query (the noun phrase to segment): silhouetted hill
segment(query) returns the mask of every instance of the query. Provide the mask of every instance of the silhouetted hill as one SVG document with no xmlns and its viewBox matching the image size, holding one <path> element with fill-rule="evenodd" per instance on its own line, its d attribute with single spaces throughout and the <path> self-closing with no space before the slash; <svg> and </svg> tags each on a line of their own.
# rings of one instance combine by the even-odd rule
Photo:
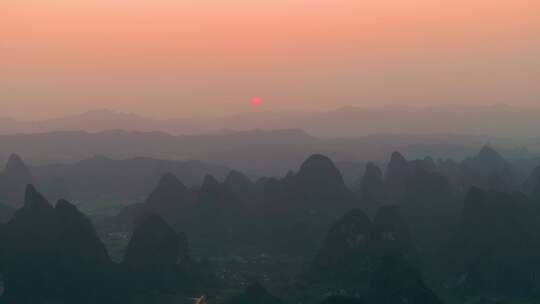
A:
<svg viewBox="0 0 540 304">
<path fill-rule="evenodd" d="M 246 227 L 244 218 L 246 214 L 246 210 L 244 202 L 237 196 L 224 184 L 219 182 L 213 176 L 206 176 L 200 189 L 195 214 L 195 225 L 200 232 L 204 235 L 212 236 L 223 241 L 238 241 L 238 235 L 243 233 Z"/>
<path fill-rule="evenodd" d="M 461 164 L 462 181 L 466 189 L 472 186 L 480 187 L 484 189 L 499 191 L 510 191 L 519 189 L 517 178 L 511 164 L 492 148 L 488 146 L 484 146 L 476 156 L 464 160 Z"/>
<path fill-rule="evenodd" d="M 304 180 L 305 183 L 309 183 L 313 185 L 320 184 L 324 184 L 328 186 L 336 187 L 340 187 L 344 185 L 344 182 L 340 172 L 331 160 L 327 157 L 319 154 L 311 155 L 311 156 L 303 162 L 297 175 L 298 179 Z"/>
<path fill-rule="evenodd" d="M 151 192 L 143 203 L 138 203 L 130 205 L 124 208 L 118 216 L 118 218 L 122 223 L 130 225 L 134 223 L 136 219 L 145 215 L 155 213 L 160 215 L 171 222 L 176 222 L 180 221 L 183 224 L 193 216 L 196 207 L 195 204 L 198 198 L 198 193 L 193 189 L 189 189 L 182 183 L 178 179 L 173 173 L 165 173 L 160 179 L 155 189 Z"/>
<path fill-rule="evenodd" d="M 373 264 L 375 260 L 370 246 L 373 229 L 373 225 L 367 216 L 360 210 L 356 209 L 351 211 L 346 214 L 334 224 L 325 237 L 322 247 L 315 258 L 307 275 L 309 280 L 315 282 L 335 291 L 346 290 L 351 294 L 365 291 L 367 287 L 373 268 Z"/>
<path fill-rule="evenodd" d="M 385 183 L 383 175 L 381 169 L 371 162 L 366 165 L 365 172 L 362 178 L 359 190 L 359 196 L 366 200 L 383 201 L 385 196 Z"/>
<path fill-rule="evenodd" d="M 407 226 L 401 218 L 399 210 L 396 206 L 384 206 L 379 209 L 373 223 L 360 209 L 350 211 L 337 221 L 333 225 L 327 234 L 322 247 L 313 262 L 307 278 L 335 291 L 344 290 L 351 294 L 365 292 L 378 260 L 383 256 L 390 254 L 402 254 L 408 257 L 415 255 L 415 248 Z"/>
<path fill-rule="evenodd" d="M 396 151 L 392 153 L 390 161 L 387 166 L 386 170 L 385 179 L 389 184 L 394 185 L 404 184 L 407 179 L 412 175 L 412 171 L 407 161 L 404 156 L 400 153 Z"/>
<path fill-rule="evenodd" d="M 296 174 L 292 172 L 282 179 L 263 178 L 253 183 L 239 172 L 232 172 L 222 184 L 210 175 L 205 177 L 200 187 L 193 187 L 188 190 L 171 175 L 166 175 L 144 203 L 126 207 L 117 219 L 125 223 L 142 213 L 153 212 L 161 215 L 171 226 L 180 231 L 185 231 L 191 235 L 194 243 L 202 246 L 199 241 L 213 248 L 220 246 L 220 250 L 233 249 L 247 240 L 251 240 L 267 250 L 280 251 L 310 250 L 316 247 L 331 223 L 336 217 L 357 204 L 357 199 L 345 185 L 339 171 L 330 159 L 321 155 L 313 155 L 303 162 Z"/>
<path fill-rule="evenodd" d="M 0 201 L 9 204 L 14 207 L 20 206 L 22 202 L 26 185 L 32 183 L 32 176 L 29 169 L 22 160 L 20 156 L 16 154 L 12 154 L 9 158 L 3 172 L 0 173 Z"/>
<path fill-rule="evenodd" d="M 447 251 L 449 259 L 453 261 L 450 271 L 463 278 L 462 287 L 470 291 L 492 294 L 518 294 L 529 295 L 534 294 L 539 283 L 531 273 L 537 273 L 539 264 L 540 248 L 538 222 L 540 215 L 538 207 L 523 194 L 486 191 L 479 188 L 472 188 L 466 195 L 463 209 L 457 230 Z"/>
<path fill-rule="evenodd" d="M 188 255 L 187 248 L 187 241 L 185 237 L 180 236 L 158 216 L 154 215 L 145 215 L 138 219 L 136 224 L 123 261 L 123 265 L 127 267 L 130 272 L 133 272 L 132 278 L 135 288 L 144 290 L 151 289 L 157 290 L 164 289 L 173 290 L 178 287 L 179 275 L 176 265 L 186 259 Z"/>
<path fill-rule="evenodd" d="M 199 292 L 203 289 L 209 291 L 209 286 L 217 286 L 212 270 L 208 267 L 192 261 L 189 257 L 187 239 L 184 235 L 176 232 L 157 215 L 144 215 L 136 221 L 134 230 L 122 264 L 115 264 L 110 259 L 104 245 L 97 235 L 90 220 L 73 205 L 65 200 L 60 200 L 54 207 L 30 184 L 27 188 L 24 206 L 17 210 L 12 219 L 6 224 L 0 224 L 0 266 L 5 292 L 0 297 L 1 303 L 52 303 L 57 304 L 80 303 L 167 303 L 186 297 L 187 293 Z"/>
<path fill-rule="evenodd" d="M 10 303 L 40 303 L 44 301 L 50 301 L 54 303 L 66 303 L 80 299 L 87 301 L 98 297 L 96 292 L 106 288 L 105 279 L 111 263 L 103 245 L 97 236 L 89 220 L 72 205 L 65 201 L 59 201 L 55 208 L 30 184 L 27 188 L 24 206 L 17 211 L 5 227 L 5 258 L 4 279 L 5 291 L 4 300 Z"/>
<path fill-rule="evenodd" d="M 240 198 L 248 205 L 253 204 L 256 199 L 257 194 L 257 190 L 254 182 L 251 181 L 246 175 L 239 171 L 234 170 L 229 173 L 224 182 L 225 186 L 236 195 Z"/>
<path fill-rule="evenodd" d="M 42 194 L 37 192 L 33 185 L 29 185 L 26 187 L 24 203 L 23 207 L 17 210 L 8 224 L 8 228 L 15 228 L 23 230 L 26 234 L 40 236 L 47 235 L 47 237 L 52 236 L 55 224 L 55 217 L 54 208 L 45 198 Z"/>
<path fill-rule="evenodd" d="M 172 173 L 166 173 L 160 180 L 157 186 L 150 194 L 144 203 L 136 204 L 125 207 L 116 218 L 122 224 L 131 224 L 136 218 L 149 214 L 157 214 L 166 220 L 168 224 L 178 231 L 186 231 L 191 235 L 195 242 L 214 242 L 216 247 L 220 246 L 233 247 L 235 243 L 230 241 L 238 241 L 238 234 L 243 233 L 241 227 L 248 227 L 245 216 L 247 216 L 244 202 L 223 183 L 218 182 L 215 178 L 210 175 L 205 176 L 200 187 L 187 188 Z M 225 245 L 228 241 L 231 244 Z"/>
<path fill-rule="evenodd" d="M 76 163 L 66 164 L 53 164 L 45 166 L 32 168 L 32 173 L 36 184 L 43 188 L 47 194 L 53 197 L 65 197 L 76 200 L 85 201 L 103 201 L 110 200 L 131 201 L 142 201 L 155 185 L 160 176 L 166 173 L 171 172 L 184 183 L 188 185 L 194 185 L 199 183 L 205 175 L 212 174 L 223 180 L 230 170 L 226 167 L 194 161 L 181 162 L 146 158 L 138 158 L 118 160 L 97 156 Z"/>
<path fill-rule="evenodd" d="M 364 211 L 370 215 L 373 215 L 377 209 L 383 205 L 388 204 L 390 199 L 389 190 L 388 186 L 385 180 L 381 169 L 371 162 L 366 164 L 364 175 L 360 178 L 360 182 L 355 194 L 361 201 Z"/>
<path fill-rule="evenodd" d="M 461 183 L 462 183 L 459 167 L 456 162 L 439 160 L 435 161 L 430 157 L 408 161 L 400 152 L 394 152 L 387 166 L 385 178 L 381 184 L 380 172 L 371 165 L 370 172 L 366 172 L 365 178 L 372 178 L 365 181 L 368 188 L 363 191 L 371 195 L 366 197 L 361 192 L 356 194 L 362 199 L 362 206 L 371 214 L 375 214 L 376 209 L 389 205 L 398 205 L 401 215 L 411 231 L 411 236 L 419 246 L 435 247 L 441 236 L 449 232 L 458 216 L 460 209 L 458 196 L 462 193 Z"/>
<path fill-rule="evenodd" d="M 161 205 L 167 205 L 176 204 L 186 200 L 190 199 L 189 189 L 182 183 L 178 179 L 174 174 L 170 173 L 165 173 L 160 179 L 156 188 L 150 194 L 145 203 L 156 206 Z"/>
<path fill-rule="evenodd" d="M 319 154 L 315 154 L 307 158 L 302 164 L 298 172 L 287 176 L 283 180 L 290 193 L 292 199 L 296 207 L 307 208 L 312 211 L 333 210 L 344 210 L 355 205 L 357 202 L 352 193 L 346 186 L 340 172 L 331 160 L 327 157 Z"/>
<path fill-rule="evenodd" d="M 392 203 L 399 203 L 405 200 L 425 200 L 442 195 L 447 195 L 453 191 L 452 186 L 447 176 L 437 168 L 436 164 L 431 158 L 427 157 L 423 159 L 413 160 L 407 160 L 400 152 L 393 152 L 390 161 L 387 166 L 385 176 L 386 190 L 388 199 Z"/>
<path fill-rule="evenodd" d="M 109 257 L 104 246 L 98 237 L 89 219 L 83 214 L 72 204 L 64 200 L 59 200 L 55 206 L 56 220 L 58 225 L 62 227 L 59 232 L 57 239 L 58 247 L 66 257 L 66 259 L 76 259 L 85 262 L 106 263 L 110 261 Z"/>
<path fill-rule="evenodd" d="M 319 154 L 315 154 L 307 158 L 302 164 L 297 172 L 290 172 L 282 179 L 263 179 L 257 182 L 260 192 L 260 205 L 257 209 L 266 212 L 259 214 L 264 218 L 258 224 L 263 225 L 264 237 L 273 239 L 281 246 L 281 250 L 304 250 L 311 251 L 318 247 L 325 233 L 336 218 L 359 204 L 358 200 L 351 191 L 347 188 L 339 171 L 333 162 L 327 157 Z"/>
<path fill-rule="evenodd" d="M 485 298 L 538 299 L 540 287 L 540 210 L 535 193 L 539 184 L 536 169 L 526 184 L 527 194 L 512 192 L 498 184 L 499 191 L 490 190 L 489 175 L 504 176 L 513 166 L 493 149 L 484 147 L 479 154 L 461 163 L 427 157 L 409 160 L 400 152 L 393 152 L 384 177 L 381 169 L 372 163 L 366 164 L 358 193 L 349 189 L 336 163 L 324 154 L 312 154 L 282 178 L 262 177 L 253 182 L 245 173 L 218 166 L 143 158 L 120 160 L 96 157 L 75 163 L 26 169 L 20 157 L 13 156 L 4 170 L 15 176 L 21 172 L 48 187 L 49 192 L 92 200 L 133 199 L 137 203 L 127 207 L 116 217 L 93 217 L 108 248 L 124 253 L 125 259 L 121 264 L 113 263 L 91 222 L 74 204 L 62 199 L 53 205 L 31 185 L 26 187 L 24 205 L 11 216 L 7 224 L 0 224 L 0 273 L 7 291 L 0 299 L 7 303 L 72 303 L 173 303 L 195 295 L 220 293 L 215 300 L 233 303 L 282 303 L 259 285 L 246 285 L 250 278 L 259 276 L 267 287 L 284 299 L 312 303 L 327 297 L 327 303 L 442 303 L 428 286 L 459 303 Z M 475 183 L 479 185 L 465 192 L 464 186 Z M 219 178 L 204 172 L 213 170 L 221 174 Z M 189 255 L 186 233 L 194 253 Z M 133 235 L 127 244 L 132 227 Z"/>
<path fill-rule="evenodd" d="M 177 136 L 156 132 L 131 132 L 116 130 L 96 133 L 91 133 L 80 131 L 68 131 L 48 133 L 5 135 L 0 135 L 0 156 L 17 151 L 33 164 L 76 162 L 99 155 L 104 155 L 110 158 L 119 159 L 137 158 L 142 156 L 150 158 L 180 160 L 186 161 L 195 159 L 203 161 L 231 166 L 252 173 L 279 175 L 298 163 L 315 150 L 316 139 L 299 130 L 284 130 L 264 131 L 258 130 L 212 134 Z M 58 147 L 62 147 L 62 152 L 58 153 Z M 272 163 L 272 166 L 266 166 L 265 163 Z"/>
</svg>

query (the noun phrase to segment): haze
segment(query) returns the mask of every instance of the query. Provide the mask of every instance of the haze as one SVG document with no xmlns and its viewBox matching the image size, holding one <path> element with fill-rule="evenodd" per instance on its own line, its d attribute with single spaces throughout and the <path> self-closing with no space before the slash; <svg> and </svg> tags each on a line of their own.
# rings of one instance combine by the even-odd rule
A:
<svg viewBox="0 0 540 304">
<path fill-rule="evenodd" d="M 398 0 L 392 1 L 370 0 L 264 0 L 258 1 L 226 0 L 142 0 L 136 1 L 106 0 L 2 0 L 0 4 L 0 101 L 3 116 L 26 119 L 48 118 L 102 108 L 162 118 L 213 115 L 252 111 L 317 110 L 351 106 L 462 104 L 485 104 L 537 105 L 540 94 L 540 34 L 540 2 L 533 0 L 483 0 L 459 1 Z M 256 95 L 265 102 L 256 108 L 249 101 Z"/>
</svg>

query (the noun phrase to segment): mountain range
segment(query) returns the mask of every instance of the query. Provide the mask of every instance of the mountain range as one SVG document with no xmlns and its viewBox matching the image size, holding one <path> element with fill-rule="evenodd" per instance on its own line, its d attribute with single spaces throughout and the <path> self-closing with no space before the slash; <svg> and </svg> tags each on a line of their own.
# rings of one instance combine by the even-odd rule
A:
<svg viewBox="0 0 540 304">
<path fill-rule="evenodd" d="M 540 269 L 539 214 L 537 195 L 540 184 L 536 167 L 520 193 L 521 181 L 516 178 L 513 164 L 488 145 L 463 161 L 406 158 L 398 151 L 393 152 L 384 169 L 369 163 L 357 189 L 348 188 L 339 169 L 331 159 L 321 154 L 313 154 L 282 178 L 264 177 L 254 180 L 239 171 L 229 171 L 224 179 L 222 168 L 194 166 L 185 163 L 142 158 L 115 160 L 99 157 L 72 164 L 27 168 L 20 156 L 12 155 L 0 177 L 0 189 L 8 190 L 0 201 L 19 196 L 23 201 L 8 207 L 7 222 L 0 225 L 0 267 L 6 288 L 2 299 L 9 303 L 36 303 L 40 296 L 55 300 L 46 303 L 143 303 L 177 303 L 179 298 L 202 294 L 221 293 L 214 299 L 230 300 L 216 303 L 279 303 L 273 292 L 296 303 L 303 297 L 306 303 L 315 303 L 330 295 L 328 303 L 412 303 L 440 304 L 448 292 L 462 296 L 461 301 L 443 301 L 447 303 L 498 303 L 503 298 L 537 300 L 540 283 L 536 275 Z M 144 201 L 128 205 L 111 216 L 86 214 L 74 200 L 87 199 L 89 195 L 146 196 Z M 70 198 L 74 204 L 62 199 L 52 205 L 45 197 L 52 191 L 46 180 L 62 182 L 68 191 L 59 194 Z M 470 301 L 483 295 L 496 302 Z M 246 285 L 255 278 L 271 288 L 267 290 L 257 283 Z M 31 183 L 45 190 L 42 196 Z M 227 292 L 233 285 L 237 295 Z M 194 173 L 203 179 L 193 182 Z"/>
<path fill-rule="evenodd" d="M 540 108 L 526 108 L 503 105 L 483 106 L 457 105 L 440 105 L 442 106 L 422 107 L 388 106 L 371 108 L 349 107 L 323 112 L 251 112 L 215 117 L 200 117 L 165 119 L 157 119 L 107 110 L 97 110 L 76 115 L 44 120 L 25 121 L 8 118 L 0 118 L 0 133 L 4 134 L 80 130 L 96 132 L 114 129 L 121 129 L 131 131 L 158 131 L 177 135 L 184 134 L 214 133 L 225 130 L 278 129 L 285 129 L 289 128 L 302 129 L 313 135 L 323 137 L 362 136 L 377 134 L 406 134 L 410 135 L 427 134 L 457 134 L 511 137 L 538 137 L 537 131 L 540 126 Z"/>
<path fill-rule="evenodd" d="M 6 163 L 11 153 L 18 153 L 29 165 L 36 166 L 58 163 L 73 163 L 98 156 L 116 159 L 126 159 L 140 157 L 184 161 L 196 160 L 218 164 L 242 171 L 249 175 L 264 176 L 282 176 L 311 154 L 321 153 L 335 159 L 348 184 L 355 182 L 366 161 L 385 162 L 393 151 L 399 151 L 410 158 L 423 158 L 428 155 L 434 158 L 451 158 L 459 160 L 473 154 L 483 145 L 489 143 L 509 159 L 531 159 L 540 154 L 540 142 L 535 139 L 523 141 L 521 147 L 512 140 L 482 136 L 448 135 L 441 134 L 427 135 L 380 135 L 326 139 L 313 136 L 300 129 L 282 129 L 280 130 L 253 130 L 213 134 L 187 135 L 176 136 L 161 132 L 145 132 L 117 130 L 98 132 L 76 131 L 58 131 L 45 133 L 0 135 L 0 163 Z M 525 168 L 532 168 L 534 164 L 525 164 Z"/>
</svg>

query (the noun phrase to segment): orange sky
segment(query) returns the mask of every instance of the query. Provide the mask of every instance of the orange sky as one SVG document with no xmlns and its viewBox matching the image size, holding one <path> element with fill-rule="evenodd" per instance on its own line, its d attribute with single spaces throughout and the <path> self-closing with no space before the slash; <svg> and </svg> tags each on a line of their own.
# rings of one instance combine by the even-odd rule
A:
<svg viewBox="0 0 540 304">
<path fill-rule="evenodd" d="M 0 102 L 3 116 L 31 118 L 50 117 L 101 108 L 165 117 L 216 114 L 254 110 L 249 101 L 252 96 L 261 96 L 265 101 L 260 110 L 327 109 L 348 105 L 367 106 L 386 104 L 428 105 L 440 103 L 450 103 L 535 105 L 540 102 L 540 0 L 268 0 L 0 0 Z"/>
</svg>

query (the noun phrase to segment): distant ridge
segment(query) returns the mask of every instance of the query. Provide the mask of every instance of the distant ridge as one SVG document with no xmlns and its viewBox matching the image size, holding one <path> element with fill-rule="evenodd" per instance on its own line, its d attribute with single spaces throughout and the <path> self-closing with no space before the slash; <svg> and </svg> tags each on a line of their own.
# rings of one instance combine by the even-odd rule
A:
<svg viewBox="0 0 540 304">
<path fill-rule="evenodd" d="M 399 151 L 408 158 L 421 159 L 429 155 L 435 160 L 439 158 L 450 158 L 460 160 L 477 153 L 480 147 L 489 142 L 505 157 L 510 159 L 535 157 L 540 154 L 540 142 L 534 138 L 521 140 L 482 136 L 437 134 L 412 136 L 408 135 L 380 135 L 345 137 L 330 139 L 315 137 L 301 129 L 277 129 L 275 130 L 249 130 L 225 133 L 182 135 L 176 136 L 168 133 L 155 131 L 150 132 L 115 130 L 99 132 L 75 131 L 57 131 L 45 133 L 0 135 L 0 163 L 5 164 L 12 153 L 18 153 L 28 165 L 37 166 L 54 163 L 73 163 L 99 155 L 114 159 L 126 159 L 138 157 L 147 157 L 156 159 L 186 161 L 193 160 L 222 165 L 239 170 L 252 176 L 265 176 L 282 177 L 292 168 L 312 154 L 318 153 L 326 155 L 335 160 L 338 167 L 349 185 L 356 182 L 360 171 L 364 170 L 361 162 L 372 161 L 381 164 L 386 162 L 393 151 Z"/>
<path fill-rule="evenodd" d="M 96 132 L 113 129 L 122 129 L 132 131 L 158 131 L 176 134 L 216 133 L 222 130 L 281 129 L 302 129 L 316 136 L 334 137 L 349 136 L 362 136 L 376 134 L 407 134 L 411 135 L 444 133 L 449 134 L 521 137 L 536 137 L 540 124 L 540 108 L 517 107 L 499 104 L 490 106 L 450 105 L 443 105 L 428 107 L 389 106 L 368 108 L 354 107 L 345 107 L 330 111 L 264 112 L 252 112 L 213 117 L 201 117 L 166 119 L 155 119 L 137 115 L 101 109 L 80 114 L 52 119 L 36 121 L 23 121 L 7 118 L 0 118 L 0 134 L 31 133 L 70 130 L 82 130 Z"/>
</svg>

